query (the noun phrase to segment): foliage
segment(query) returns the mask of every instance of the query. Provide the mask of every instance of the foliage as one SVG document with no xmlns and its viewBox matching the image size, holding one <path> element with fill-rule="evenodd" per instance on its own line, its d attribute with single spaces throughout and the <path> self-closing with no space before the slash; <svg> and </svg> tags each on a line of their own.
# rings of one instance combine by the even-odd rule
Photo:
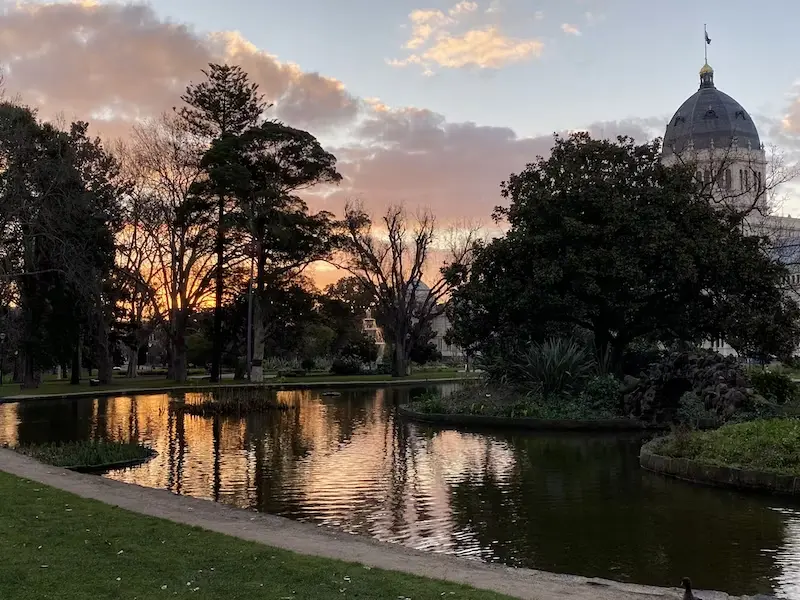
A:
<svg viewBox="0 0 800 600">
<path fill-rule="evenodd" d="M 579 392 L 589 378 L 598 371 L 596 360 L 590 349 L 580 340 L 573 337 L 557 337 L 531 343 L 525 348 L 505 348 L 481 355 L 476 359 L 476 366 L 484 371 L 488 381 L 498 383 L 512 385 L 528 390 L 533 389 L 544 395 L 573 391 Z"/>
<path fill-rule="evenodd" d="M 20 308 L 24 333 L 18 341 L 23 363 L 23 385 L 38 385 L 38 373 L 44 368 L 68 362 L 79 349 L 81 335 L 90 346 L 100 371 L 100 379 L 105 382 L 111 379 L 110 327 L 114 319 L 113 306 L 104 299 L 118 295 L 113 283 L 115 235 L 121 227 L 120 198 L 127 190 L 118 177 L 118 164 L 97 139 L 89 138 L 87 123 L 72 123 L 67 131 L 38 120 L 30 108 L 7 102 L 0 102 L 0 162 L 4 166 L 0 178 L 0 280 L 5 295 Z"/>
<path fill-rule="evenodd" d="M 221 390 L 207 394 L 199 402 L 188 402 L 184 401 L 172 403 L 175 410 L 187 414 L 204 417 L 211 416 L 239 416 L 275 410 L 285 411 L 295 407 L 278 401 L 267 391 L 249 388 L 244 388 L 237 390 Z"/>
<path fill-rule="evenodd" d="M 581 403 L 593 411 L 599 414 L 617 415 L 621 413 L 621 403 L 620 382 L 612 375 L 606 374 L 596 376 L 589 379 L 580 394 Z"/>
<path fill-rule="evenodd" d="M 468 278 L 453 292 L 450 311 L 456 343 L 484 353 L 500 340 L 511 340 L 519 346 L 541 341 L 556 331 L 578 326 L 592 333 L 597 354 L 610 351 L 617 369 L 626 346 L 641 338 L 658 341 L 714 339 L 738 335 L 737 325 L 745 316 L 780 313 L 787 308 L 773 291 L 782 284 L 786 269 L 768 255 L 765 239 L 746 235 L 728 215 L 715 209 L 697 187 L 691 165 L 669 166 L 662 164 L 659 141 L 637 146 L 628 138 L 618 138 L 617 142 L 593 139 L 583 132 L 556 139 L 550 157 L 539 159 L 503 184 L 501 192 L 510 205 L 495 209 L 495 219 L 508 221 L 507 233 L 477 250 Z"/>
<path fill-rule="evenodd" d="M 693 391 L 687 391 L 680 398 L 676 415 L 676 421 L 678 424 L 685 425 L 696 428 L 705 420 L 713 418 L 711 414 L 705 409 L 705 404 L 697 394 Z"/>
<path fill-rule="evenodd" d="M 60 467 L 75 469 L 94 468 L 131 461 L 145 460 L 153 456 L 153 451 L 141 444 L 100 440 L 80 441 L 18 446 L 15 450 L 42 462 Z"/>
<path fill-rule="evenodd" d="M 789 376 L 785 374 L 764 369 L 753 369 L 748 374 L 755 390 L 765 398 L 773 402 L 781 405 L 798 399 L 798 387 Z"/>
<path fill-rule="evenodd" d="M 438 391 L 424 394 L 412 400 L 411 408 L 417 412 L 443 414 L 459 414 L 494 417 L 577 420 L 613 419 L 618 417 L 618 385 L 614 379 L 603 376 L 598 378 L 587 391 L 579 395 L 570 395 L 563 393 L 552 393 L 545 395 L 538 392 L 522 393 L 518 388 L 509 386 L 477 384 L 467 385 L 451 394 L 443 395 Z M 611 387 L 616 385 L 616 391 Z"/>
<path fill-rule="evenodd" d="M 652 449 L 656 454 L 677 458 L 685 458 L 706 464 L 800 476 L 800 419 L 770 419 L 725 425 L 717 430 L 702 432 L 678 432 L 659 441 Z"/>
<path fill-rule="evenodd" d="M 376 361 L 378 357 L 378 348 L 374 340 L 363 334 L 354 337 L 340 352 L 340 358 L 347 360 L 357 361 L 360 363 L 372 363 Z"/>
<path fill-rule="evenodd" d="M 347 357 L 338 357 L 333 360 L 331 367 L 331 373 L 335 375 L 348 376 L 357 375 L 361 373 L 363 364 L 360 358 L 349 356 Z"/>
<path fill-rule="evenodd" d="M 505 596 L 460 585 L 336 560 L 301 554 L 161 519 L 140 515 L 100 502 L 86 499 L 27 480 L 0 472 L 0 521 L 4 526 L 0 549 L 4 564 L 3 599 L 8 600 L 55 598 L 65 600 L 106 599 L 124 597 L 147 599 L 179 596 L 201 600 L 250 597 L 320 599 L 347 597 L 356 600 L 395 598 L 451 598 L 461 600 L 510 600 Z"/>
</svg>

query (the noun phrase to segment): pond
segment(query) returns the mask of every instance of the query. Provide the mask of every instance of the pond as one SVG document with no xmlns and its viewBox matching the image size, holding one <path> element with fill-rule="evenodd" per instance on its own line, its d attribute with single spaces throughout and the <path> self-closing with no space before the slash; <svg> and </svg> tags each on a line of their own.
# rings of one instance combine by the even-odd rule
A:
<svg viewBox="0 0 800 600">
<path fill-rule="evenodd" d="M 772 593 L 785 598 L 800 598 L 800 505 L 786 500 L 690 485 L 645 472 L 638 467 L 638 450 L 644 438 L 640 434 L 516 433 L 497 431 L 463 432 L 410 423 L 395 416 L 395 405 L 420 389 L 390 387 L 342 391 L 340 397 L 322 397 L 318 391 L 271 392 L 297 409 L 232 419 L 183 416 L 171 408 L 167 394 L 0 405 L 0 444 L 99 438 L 143 441 L 159 452 L 159 457 L 141 467 L 109 473 L 107 477 L 275 514 L 430 551 L 518 566 L 647 584 L 676 586 L 682 576 L 691 576 L 697 587 L 739 594 Z M 197 400 L 198 394 L 187 394 L 187 401 Z"/>
</svg>

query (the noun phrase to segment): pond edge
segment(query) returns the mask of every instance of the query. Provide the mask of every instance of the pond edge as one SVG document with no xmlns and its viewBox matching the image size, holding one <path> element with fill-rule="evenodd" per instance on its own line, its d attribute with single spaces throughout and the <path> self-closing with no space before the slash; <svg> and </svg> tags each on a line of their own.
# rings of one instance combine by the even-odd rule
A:
<svg viewBox="0 0 800 600">
<path fill-rule="evenodd" d="M 399 415 L 414 421 L 443 425 L 496 427 L 535 430 L 572 431 L 626 431 L 663 430 L 665 426 L 648 424 L 637 420 L 620 418 L 613 419 L 580 420 L 520 418 L 459 414 L 429 413 L 423 413 L 412 410 L 406 405 L 400 405 L 397 410 Z"/>
<path fill-rule="evenodd" d="M 478 379 L 477 377 L 465 376 L 461 377 L 404 379 L 339 381 L 335 380 L 291 383 L 292 382 L 279 382 L 185 385 L 118 389 L 88 390 L 58 394 L 43 394 L 17 395 L 0 397 L 0 404 L 10 404 L 33 401 L 137 396 L 173 392 L 203 392 L 220 390 L 257 389 L 286 391 L 325 388 L 338 388 L 342 389 L 372 387 L 384 387 L 409 385 L 457 383 Z"/>
<path fill-rule="evenodd" d="M 152 460 L 158 456 L 158 452 L 147 447 L 148 452 L 147 456 L 140 458 L 114 462 L 97 465 L 84 465 L 61 467 L 68 470 L 80 473 L 89 474 L 97 474 L 109 471 L 139 466 L 144 464 Z"/>
<path fill-rule="evenodd" d="M 800 497 L 800 477 L 760 471 L 713 465 L 689 459 L 671 457 L 655 454 L 650 450 L 664 438 L 657 438 L 643 445 L 640 451 L 640 466 L 647 471 L 698 484 L 747 491 L 765 492 L 776 495 Z"/>
</svg>

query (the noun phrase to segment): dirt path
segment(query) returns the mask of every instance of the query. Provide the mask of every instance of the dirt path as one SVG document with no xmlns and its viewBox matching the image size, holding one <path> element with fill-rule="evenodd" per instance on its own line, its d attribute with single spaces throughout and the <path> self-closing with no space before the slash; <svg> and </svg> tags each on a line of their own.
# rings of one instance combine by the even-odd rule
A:
<svg viewBox="0 0 800 600">
<path fill-rule="evenodd" d="M 449 556 L 412 550 L 399 545 L 384 543 L 278 517 L 229 507 L 208 501 L 176 495 L 164 490 L 151 489 L 94 476 L 80 474 L 45 465 L 6 449 L 0 449 L 0 470 L 84 497 L 97 500 L 138 513 L 186 524 L 304 554 L 354 562 L 375 567 L 461 583 L 506 594 L 518 598 L 534 600 L 638 600 L 681 599 L 680 590 L 623 584 L 608 581 L 496 566 Z M 702 598 L 709 600 L 724 600 L 732 598 L 726 594 L 703 592 Z"/>
</svg>

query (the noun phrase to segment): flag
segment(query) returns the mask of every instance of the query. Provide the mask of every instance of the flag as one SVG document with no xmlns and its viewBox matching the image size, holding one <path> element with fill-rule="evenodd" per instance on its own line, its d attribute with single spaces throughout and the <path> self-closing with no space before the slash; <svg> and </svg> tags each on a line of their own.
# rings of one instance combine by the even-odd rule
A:
<svg viewBox="0 0 800 600">
<path fill-rule="evenodd" d="M 705 33 L 705 41 L 707 45 L 710 45 L 711 41 L 711 39 L 708 35 L 707 30 Z"/>
</svg>

